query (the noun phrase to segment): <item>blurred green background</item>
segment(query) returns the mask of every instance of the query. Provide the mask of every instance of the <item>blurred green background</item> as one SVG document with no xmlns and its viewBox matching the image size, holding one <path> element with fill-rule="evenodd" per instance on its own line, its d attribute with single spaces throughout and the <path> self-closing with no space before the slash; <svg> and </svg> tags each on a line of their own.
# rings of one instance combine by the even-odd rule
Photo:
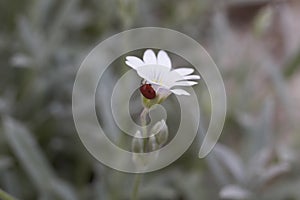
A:
<svg viewBox="0 0 300 200">
<path fill-rule="evenodd" d="M 206 199 L 300 200 L 300 164 L 299 160 L 300 144 L 300 71 L 300 2 L 296 0 L 238 0 L 234 1 L 202 0 L 170 1 L 147 0 L 42 0 L 0 0 L 0 184 L 0 188 L 19 199 L 30 200 L 122 200 L 130 199 L 135 174 L 117 172 L 101 164 L 90 155 L 80 141 L 74 126 L 71 109 L 71 94 L 76 72 L 87 53 L 97 44 L 115 33 L 132 28 L 146 26 L 155 26 L 173 29 L 184 33 L 193 38 L 205 47 L 219 67 L 225 83 L 228 101 L 228 113 L 221 139 L 211 154 L 205 159 L 198 159 L 197 155 L 201 141 L 199 137 L 185 154 L 173 164 L 159 171 L 145 174 L 142 179 L 139 194 L 140 199 L 200 200 Z M 201 127 L 199 132 L 205 132 L 210 116 L 210 103 L 203 80 L 197 89 L 202 106 Z M 116 130 L 110 119 L 103 114 L 101 120 L 117 138 L 122 134 Z M 118 70 L 114 70 L 110 73 L 116 78 L 128 68 L 122 67 Z M 172 108 L 174 102 L 170 100 L 166 105 Z M 0 190 L 1 200 L 4 194 Z M 100 103 L 106 99 L 99 98 Z"/>
</svg>

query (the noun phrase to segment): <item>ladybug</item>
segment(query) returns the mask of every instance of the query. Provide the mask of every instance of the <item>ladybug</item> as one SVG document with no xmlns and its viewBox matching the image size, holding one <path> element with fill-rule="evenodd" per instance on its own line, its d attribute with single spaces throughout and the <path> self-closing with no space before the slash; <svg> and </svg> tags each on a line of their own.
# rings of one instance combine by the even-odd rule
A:
<svg viewBox="0 0 300 200">
<path fill-rule="evenodd" d="M 145 98 L 150 99 L 154 99 L 156 97 L 156 93 L 152 86 L 150 85 L 152 84 L 144 84 L 140 87 L 140 91 Z"/>
</svg>

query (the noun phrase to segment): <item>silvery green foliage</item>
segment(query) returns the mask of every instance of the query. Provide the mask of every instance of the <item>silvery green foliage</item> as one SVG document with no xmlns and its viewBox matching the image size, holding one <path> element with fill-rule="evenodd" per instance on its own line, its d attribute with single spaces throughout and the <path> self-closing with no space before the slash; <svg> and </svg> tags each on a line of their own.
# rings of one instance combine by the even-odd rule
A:
<svg viewBox="0 0 300 200">
<path fill-rule="evenodd" d="M 220 198 L 225 199 L 233 199 L 233 200 L 248 199 L 251 195 L 251 193 L 246 189 L 239 187 L 241 186 L 235 185 L 229 185 L 222 188 L 222 190 L 220 192 Z"/>
<path fill-rule="evenodd" d="M 118 172 L 104 166 L 91 157 L 79 140 L 74 127 L 71 110 L 71 96 L 73 84 L 77 69 L 88 52 L 99 42 L 115 33 L 134 27 L 147 26 L 159 26 L 171 28 L 189 35 L 206 47 L 220 69 L 225 82 L 228 98 L 228 112 L 227 119 L 220 142 L 205 160 L 196 159 L 201 138 L 177 161 L 165 169 L 144 175 L 143 181 L 140 187 L 140 199 L 189 199 L 193 200 L 206 199 L 240 199 L 267 200 L 300 199 L 299 124 L 299 25 L 299 8 L 297 1 L 284 1 L 279 4 L 274 4 L 264 0 L 255 2 L 238 0 L 227 2 L 188 0 L 190 1 L 159 1 L 33 0 L 25 1 L 11 0 L 0 3 L 0 158 L 0 188 L 18 198 L 26 200 L 80 199 L 129 199 L 134 175 Z M 106 75 L 105 88 L 97 94 L 98 118 L 109 133 L 108 137 L 116 144 L 127 150 L 131 150 L 132 139 L 121 132 L 112 119 L 109 99 L 115 82 L 127 69 L 119 63 L 124 63 L 124 58 L 120 58 Z M 175 135 L 178 126 L 177 115 L 179 110 L 176 98 L 171 96 L 163 105 L 168 112 L 167 129 L 163 129 L 163 122 L 158 122 L 152 131 L 157 134 L 149 140 L 151 148 L 155 149 L 167 144 Z M 201 104 L 201 133 L 205 133 L 210 116 L 210 98 L 203 81 L 195 89 Z M 140 99 L 133 99 L 132 118 L 137 121 L 140 113 Z M 190 64 L 172 54 L 175 66 L 187 66 Z M 241 12 L 253 17 L 243 18 Z M 143 50 L 137 50 L 138 55 L 142 55 Z"/>
<path fill-rule="evenodd" d="M 8 143 L 24 168 L 29 177 L 31 178 L 36 188 L 40 193 L 41 198 L 45 198 L 49 199 L 58 198 L 68 200 L 76 200 L 77 198 L 74 190 L 67 184 L 61 180 L 56 176 L 46 160 L 44 156 L 29 132 L 23 125 L 16 121 L 8 117 L 3 119 L 3 132 L 5 135 L 7 143 Z"/>
</svg>

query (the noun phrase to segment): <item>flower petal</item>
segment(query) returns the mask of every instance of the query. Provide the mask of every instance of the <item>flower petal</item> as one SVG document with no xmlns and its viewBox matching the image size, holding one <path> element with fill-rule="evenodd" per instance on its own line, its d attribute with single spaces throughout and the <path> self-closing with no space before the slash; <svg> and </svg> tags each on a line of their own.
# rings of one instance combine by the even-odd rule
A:
<svg viewBox="0 0 300 200">
<path fill-rule="evenodd" d="M 171 61 L 168 55 L 165 51 L 161 50 L 158 52 L 157 61 L 157 62 L 160 66 L 161 65 L 168 67 L 170 70 L 171 68 Z"/>
<path fill-rule="evenodd" d="M 168 89 L 164 87 L 160 86 L 156 91 L 156 94 L 161 98 L 167 98 L 171 93 L 172 92 Z"/>
<path fill-rule="evenodd" d="M 168 70 L 164 73 L 160 73 L 162 74 L 160 75 L 158 80 L 160 81 L 157 83 L 161 83 L 163 85 L 168 88 L 171 88 L 174 84 L 176 82 L 183 79 L 184 78 L 177 73 L 172 71 L 169 71 L 169 68 L 164 67 L 160 67 L 160 68 L 164 68 Z M 160 66 L 159 64 L 158 66 Z"/>
<path fill-rule="evenodd" d="M 170 91 L 176 95 L 191 95 L 189 93 L 182 89 L 173 89 Z"/>
<path fill-rule="evenodd" d="M 197 82 L 193 81 L 178 81 L 180 82 L 175 82 L 172 87 L 177 86 L 192 86 L 198 84 Z"/>
<path fill-rule="evenodd" d="M 145 64 L 157 64 L 157 61 L 154 51 L 150 49 L 149 49 L 145 51 L 143 57 L 143 61 L 144 59 Z"/>
<path fill-rule="evenodd" d="M 126 59 L 125 63 L 129 66 L 133 68 L 133 69 L 137 69 L 136 68 L 141 66 L 145 64 L 144 63 L 140 58 L 133 56 L 127 56 Z"/>
<path fill-rule="evenodd" d="M 194 71 L 194 69 L 190 68 L 179 68 L 172 71 L 176 72 L 182 76 L 185 76 L 193 73 Z"/>
<path fill-rule="evenodd" d="M 150 65 L 146 67 L 141 67 L 137 68 L 137 71 L 138 75 L 150 83 L 155 84 L 161 85 L 162 86 L 167 87 L 166 82 L 167 77 L 169 81 L 173 77 L 169 76 L 170 72 L 168 68 L 160 66 L 161 65 Z"/>
<path fill-rule="evenodd" d="M 186 80 L 199 80 L 200 78 L 200 76 L 198 75 L 188 75 L 190 76 L 185 76 L 183 77 L 185 81 Z"/>
</svg>

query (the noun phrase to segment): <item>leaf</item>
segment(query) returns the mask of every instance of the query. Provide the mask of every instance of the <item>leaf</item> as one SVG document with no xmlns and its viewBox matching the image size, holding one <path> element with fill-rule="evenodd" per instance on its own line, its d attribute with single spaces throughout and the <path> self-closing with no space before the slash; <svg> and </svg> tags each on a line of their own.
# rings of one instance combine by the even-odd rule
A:
<svg viewBox="0 0 300 200">
<path fill-rule="evenodd" d="M 52 172 L 47 165 L 45 160 L 39 152 L 42 152 L 37 146 L 34 140 L 26 128 L 16 121 L 10 118 L 6 117 L 3 121 L 4 131 L 7 141 L 23 166 L 30 176 L 38 189 L 42 192 L 48 191 L 50 187 L 49 182 L 50 184 L 50 177 L 53 175 Z"/>
<path fill-rule="evenodd" d="M 300 185 L 299 177 L 295 177 L 298 178 L 298 179 L 292 180 L 291 179 L 279 182 L 270 187 L 267 188 L 264 192 L 262 196 L 262 199 L 266 200 L 270 200 L 279 199 L 279 200 L 286 199 L 299 199 L 300 193 L 300 189 L 299 191 Z"/>
<path fill-rule="evenodd" d="M 17 200 L 9 194 L 4 191 L 0 189 L 0 196 L 2 200 Z"/>
<path fill-rule="evenodd" d="M 6 169 L 13 165 L 13 160 L 9 157 L 0 157 L 0 171 L 4 169 Z"/>
<path fill-rule="evenodd" d="M 8 143 L 16 156 L 41 195 L 50 196 L 56 195 L 62 199 L 69 200 L 73 200 L 77 199 L 73 191 L 67 186 L 56 178 L 54 173 L 52 169 L 42 153 L 42 151 L 39 147 L 29 131 L 24 125 L 17 121 L 9 117 L 4 117 L 3 121 L 4 133 Z"/>
<path fill-rule="evenodd" d="M 61 180 L 56 178 L 52 178 L 51 183 L 53 193 L 60 197 L 64 197 L 62 198 L 68 200 L 74 200 L 78 198 L 75 195 L 75 191 L 67 184 Z"/>
<path fill-rule="evenodd" d="M 260 178 L 264 184 L 265 183 L 266 183 L 273 180 L 275 178 L 283 174 L 288 172 L 290 170 L 290 166 L 289 163 L 283 162 L 275 165 L 273 165 L 267 168 L 263 174 L 262 174 Z"/>
<path fill-rule="evenodd" d="M 272 143 L 274 130 L 273 129 L 273 123 L 274 107 L 274 103 L 273 99 L 269 98 L 266 98 L 263 105 L 258 117 L 254 118 L 249 117 L 245 115 L 239 115 L 239 121 L 243 126 L 247 132 L 248 133 L 244 140 L 244 148 L 245 154 L 243 154 L 247 157 L 251 157 L 259 152 L 263 149 L 268 145 Z"/>
<path fill-rule="evenodd" d="M 220 192 L 219 196 L 223 199 L 228 199 L 235 200 L 248 199 L 251 195 L 251 193 L 247 190 L 237 185 L 230 185 L 223 187 Z"/>
<path fill-rule="evenodd" d="M 226 174 L 224 170 L 220 165 L 216 155 L 215 150 L 213 150 L 207 157 L 205 160 L 208 166 L 210 171 L 211 171 L 218 183 L 219 184 L 223 186 L 224 185 L 228 184 L 229 180 L 229 178 L 227 174 Z M 197 136 L 197 143 L 198 141 L 200 145 L 203 140 L 204 136 L 204 130 L 202 122 L 200 120 L 199 127 L 199 132 Z"/>
<path fill-rule="evenodd" d="M 244 183 L 246 178 L 245 177 L 244 170 L 244 166 L 241 160 L 237 154 L 227 147 L 223 145 L 219 144 L 218 143 L 215 147 L 214 151 L 216 156 L 221 163 L 223 163 L 231 173 L 234 177 L 235 179 L 241 183 Z"/>
<path fill-rule="evenodd" d="M 18 25 L 18 32 L 20 35 L 21 40 L 26 48 L 30 53 L 30 55 L 34 58 L 38 60 L 41 59 L 44 52 L 44 48 L 42 48 L 44 43 L 43 41 L 43 37 L 40 32 L 34 31 L 33 32 L 34 29 L 28 19 L 29 18 L 23 17 L 21 18 L 20 18 L 17 25 Z"/>
<path fill-rule="evenodd" d="M 254 32 L 257 36 L 261 36 L 266 33 L 269 28 L 271 27 L 273 18 L 274 18 L 274 10 L 270 7 L 268 6 L 260 10 L 255 18 L 254 23 Z"/>
<path fill-rule="evenodd" d="M 285 77 L 289 78 L 294 74 L 295 74 L 296 71 L 299 70 L 300 64 L 300 47 L 293 57 L 289 60 L 284 69 L 285 69 L 284 73 Z"/>
</svg>

